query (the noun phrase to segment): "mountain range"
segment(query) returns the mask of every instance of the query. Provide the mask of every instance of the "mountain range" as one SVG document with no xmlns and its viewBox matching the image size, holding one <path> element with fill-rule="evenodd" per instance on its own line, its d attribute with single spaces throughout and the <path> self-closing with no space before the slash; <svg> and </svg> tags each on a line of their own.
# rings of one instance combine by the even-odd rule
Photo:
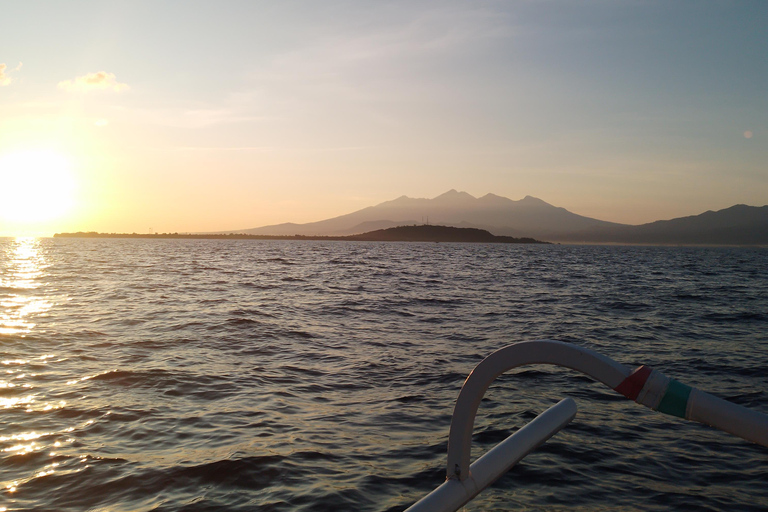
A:
<svg viewBox="0 0 768 512">
<path fill-rule="evenodd" d="M 489 193 L 477 199 L 468 193 L 451 190 L 433 199 L 401 197 L 334 218 L 304 224 L 286 223 L 229 232 L 263 235 L 322 235 L 335 236 L 356 234 L 403 225 L 427 224 L 484 229 L 498 236 L 529 237 L 553 242 L 590 243 L 705 245 L 768 245 L 768 206 L 757 207 L 744 205 L 737 205 L 716 212 L 710 211 L 698 215 L 637 225 L 615 223 L 582 216 L 530 196 L 517 201 Z"/>
</svg>

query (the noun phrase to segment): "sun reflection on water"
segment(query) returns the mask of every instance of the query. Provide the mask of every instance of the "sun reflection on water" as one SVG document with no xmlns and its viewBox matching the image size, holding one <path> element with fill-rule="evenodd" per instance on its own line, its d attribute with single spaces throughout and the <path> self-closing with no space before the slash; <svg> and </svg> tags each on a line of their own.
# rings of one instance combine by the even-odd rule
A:
<svg viewBox="0 0 768 512">
<path fill-rule="evenodd" d="M 47 282 L 47 269 L 50 265 L 45 249 L 45 241 L 33 237 L 0 240 L 0 342 L 7 343 L 9 350 L 0 361 L 0 411 L 8 417 L 14 414 L 33 415 L 48 414 L 66 407 L 68 402 L 60 396 L 49 395 L 47 390 L 38 388 L 35 383 L 41 374 L 40 369 L 61 361 L 55 354 L 45 353 L 31 357 L 20 356 L 14 349 L 24 350 L 18 342 L 31 333 L 41 331 L 37 323 L 53 306 L 45 290 Z M 12 480 L 0 481 L 0 493 L 17 497 L 22 486 L 33 480 L 50 476 L 60 469 L 59 453 L 76 441 L 67 434 L 83 426 L 65 428 L 61 425 L 51 431 L 45 429 L 53 425 L 47 424 L 43 429 L 23 428 L 13 431 L 10 425 L 22 425 L 28 423 L 17 416 L 15 420 L 8 419 L 9 423 L 0 433 L 0 452 L 5 463 L 9 461 L 22 466 L 29 465 L 29 472 L 25 477 L 17 473 Z M 48 461 L 41 464 L 31 462 L 42 453 L 48 453 Z M 0 512 L 5 511 L 7 507 L 0 507 Z"/>
<path fill-rule="evenodd" d="M 35 290 L 41 286 L 44 275 L 44 271 L 49 265 L 42 250 L 40 239 L 32 238 L 17 238 L 6 247 L 4 254 L 0 254 L 0 335 L 19 335 L 23 337 L 32 331 L 36 324 L 32 321 L 35 316 L 41 315 L 51 308 L 52 304 L 47 300 L 35 294 Z"/>
</svg>

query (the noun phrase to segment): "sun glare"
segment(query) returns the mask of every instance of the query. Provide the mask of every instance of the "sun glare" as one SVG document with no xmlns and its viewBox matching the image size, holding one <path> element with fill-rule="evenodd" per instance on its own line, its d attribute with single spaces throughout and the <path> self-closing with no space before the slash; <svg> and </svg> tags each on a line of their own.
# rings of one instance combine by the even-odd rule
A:
<svg viewBox="0 0 768 512">
<path fill-rule="evenodd" d="M 10 153 L 0 157 L 0 218 L 8 222 L 23 223 L 33 223 L 54 220 L 68 212 L 74 203 L 74 192 L 75 184 L 71 173 L 70 162 L 61 154 L 46 150 L 31 150 Z"/>
</svg>

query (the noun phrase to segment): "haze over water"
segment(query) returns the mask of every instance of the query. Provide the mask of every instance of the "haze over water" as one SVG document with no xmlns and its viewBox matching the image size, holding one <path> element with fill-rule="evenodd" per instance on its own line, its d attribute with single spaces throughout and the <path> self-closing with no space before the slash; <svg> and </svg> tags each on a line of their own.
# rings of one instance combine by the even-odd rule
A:
<svg viewBox="0 0 768 512">
<path fill-rule="evenodd" d="M 251 241 L 55 239 L 0 239 L 0 343 L 2 347 L 0 458 L 1 507 L 11 510 L 197 511 L 222 510 L 402 510 L 442 482 L 449 422 L 458 390 L 471 369 L 490 352 L 515 341 L 552 338 L 587 346 L 630 366 L 646 364 L 691 385 L 768 414 L 768 272 L 766 249 Z M 502 377 L 490 388 L 476 420 L 473 456 L 481 454 L 565 395 L 575 398 L 580 408 L 575 421 L 470 504 L 466 510 L 763 510 L 768 500 L 766 450 L 703 426 L 654 413 L 575 373 L 550 367 L 531 367 Z"/>
</svg>

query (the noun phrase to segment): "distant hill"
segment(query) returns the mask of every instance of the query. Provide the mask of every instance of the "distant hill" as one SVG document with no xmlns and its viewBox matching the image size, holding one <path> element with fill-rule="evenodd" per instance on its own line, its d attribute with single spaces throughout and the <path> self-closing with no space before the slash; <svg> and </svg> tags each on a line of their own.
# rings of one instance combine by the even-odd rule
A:
<svg viewBox="0 0 768 512">
<path fill-rule="evenodd" d="M 582 216 L 530 196 L 517 201 L 491 194 L 476 198 L 465 192 L 451 190 L 432 199 L 402 197 L 344 215 L 321 221 L 303 224 L 288 223 L 226 232 L 264 235 L 347 236 L 405 225 L 430 224 L 486 230 L 494 235 L 572 243 L 673 244 L 681 245 L 768 245 L 768 206 L 759 207 L 739 205 L 715 212 L 709 211 L 699 215 L 655 222 L 636 226 L 609 222 Z"/>
<path fill-rule="evenodd" d="M 351 235 L 343 238 L 348 240 L 375 241 L 433 242 L 493 243 L 548 243 L 529 238 L 517 238 L 505 236 L 496 236 L 485 230 L 473 228 L 460 228 L 444 226 L 426 225 L 415 225 L 411 226 L 401 226 L 373 231 L 358 235 Z"/>
<path fill-rule="evenodd" d="M 634 226 L 624 226 L 583 231 L 562 236 L 560 241 L 569 242 L 649 244 L 700 245 L 768 245 L 768 206 L 757 207 L 744 205 L 737 205 L 718 211 L 709 211 L 698 215 L 660 221 Z"/>
</svg>

